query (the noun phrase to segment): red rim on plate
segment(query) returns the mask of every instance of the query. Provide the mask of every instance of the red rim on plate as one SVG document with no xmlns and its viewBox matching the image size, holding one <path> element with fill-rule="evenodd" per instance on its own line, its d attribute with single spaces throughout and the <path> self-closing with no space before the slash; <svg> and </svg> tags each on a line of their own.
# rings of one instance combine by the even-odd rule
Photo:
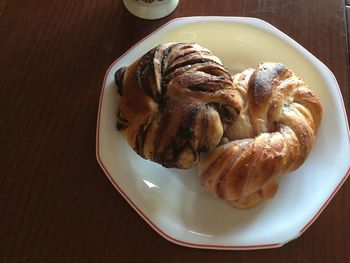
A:
<svg viewBox="0 0 350 263">
<path fill-rule="evenodd" d="M 140 43 L 168 25 L 177 21 L 191 20 L 192 21 L 203 21 L 204 18 L 208 19 L 209 18 L 215 19 L 216 18 L 220 18 L 220 20 L 232 20 L 232 17 L 217 17 L 213 16 L 211 17 L 187 17 L 177 18 L 169 21 L 154 31 L 131 47 L 126 52 L 113 62 L 106 72 L 100 94 L 97 122 L 96 139 L 96 158 L 102 169 L 112 184 L 117 190 L 142 218 L 159 234 L 166 239 L 176 244 L 177 244 L 189 247 L 213 249 L 258 249 L 275 248 L 280 247 L 289 242 L 290 240 L 282 243 L 262 244 L 257 244 L 237 246 L 230 246 L 192 243 L 177 239 L 167 234 L 163 231 L 150 219 L 146 216 L 138 206 L 134 204 L 130 197 L 126 194 L 112 177 L 103 162 L 100 156 L 100 125 L 101 109 L 104 93 L 104 89 L 107 77 L 114 65 L 132 50 Z M 329 203 L 341 187 L 346 180 L 350 173 L 350 164 L 344 176 L 318 211 L 301 229 L 298 235 L 293 238 L 294 239 L 298 237 L 306 231 L 318 217 Z M 350 145 L 350 135 L 349 126 L 344 103 L 340 89 L 335 77 L 331 71 L 325 66 L 334 80 L 340 99 L 346 125 L 349 143 Z M 255 18 L 244 17 L 245 20 L 255 20 L 261 23 L 263 23 L 274 29 L 279 31 L 282 35 L 300 47 L 302 46 L 285 34 L 270 24 L 265 21 Z M 305 49 L 306 52 L 310 52 Z"/>
</svg>

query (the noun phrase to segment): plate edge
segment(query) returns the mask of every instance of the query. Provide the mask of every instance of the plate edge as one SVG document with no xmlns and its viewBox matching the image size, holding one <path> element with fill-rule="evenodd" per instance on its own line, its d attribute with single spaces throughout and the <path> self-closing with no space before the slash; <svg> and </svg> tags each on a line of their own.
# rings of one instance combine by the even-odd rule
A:
<svg viewBox="0 0 350 263">
<path fill-rule="evenodd" d="M 100 93 L 97 121 L 96 134 L 96 158 L 103 171 L 114 187 L 132 207 L 146 222 L 150 226 L 160 235 L 167 240 L 178 245 L 195 248 L 208 249 L 239 250 L 266 249 L 277 248 L 282 246 L 297 238 L 307 230 L 315 221 L 339 190 L 350 174 L 350 163 L 348 170 L 345 175 L 329 197 L 312 219 L 296 234 L 285 242 L 269 244 L 249 245 L 235 246 L 215 245 L 197 244 L 179 240 L 167 234 L 152 222 L 129 198 L 113 179 L 107 169 L 104 165 L 100 156 L 99 147 L 99 133 L 101 110 L 106 79 L 115 64 L 134 49 L 139 44 L 172 23 L 176 23 L 179 21 L 194 21 L 223 20 L 238 20 L 240 19 L 250 21 L 248 20 L 260 22 L 266 25 L 289 40 L 300 49 L 306 53 L 305 55 L 310 56 L 323 66 L 333 78 L 337 88 L 342 107 L 350 145 L 350 134 L 348 120 L 341 91 L 334 75 L 328 67 L 305 48 L 293 39 L 271 24 L 261 19 L 253 17 L 242 17 L 236 16 L 232 17 L 228 16 L 191 16 L 189 17 L 181 17 L 170 20 L 155 30 L 150 33 L 132 46 L 112 63 L 106 71 Z"/>
</svg>

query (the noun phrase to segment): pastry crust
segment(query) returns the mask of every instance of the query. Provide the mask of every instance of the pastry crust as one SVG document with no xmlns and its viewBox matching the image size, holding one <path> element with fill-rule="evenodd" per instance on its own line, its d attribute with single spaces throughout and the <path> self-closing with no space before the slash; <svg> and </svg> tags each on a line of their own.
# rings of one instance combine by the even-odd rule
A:
<svg viewBox="0 0 350 263">
<path fill-rule="evenodd" d="M 158 163 L 166 167 L 189 168 L 198 163 L 200 153 L 212 150 L 218 145 L 223 135 L 225 127 L 235 119 L 242 106 L 236 98 L 240 98 L 239 94 L 233 86 L 232 78 L 219 59 L 208 50 L 197 44 L 179 43 L 166 43 L 156 47 L 126 68 L 119 69 L 114 76 L 118 89 L 118 102 L 119 108 L 117 128 L 123 132 L 127 139 L 129 145 L 142 157 Z"/>
<path fill-rule="evenodd" d="M 226 127 L 224 135 L 230 142 L 223 145 L 206 154 L 199 164 L 199 171 L 204 187 L 215 196 L 228 201 L 235 206 L 242 208 L 252 207 L 265 198 L 272 198 L 276 192 L 278 187 L 276 180 L 278 176 L 294 170 L 303 164 L 309 153 L 315 140 L 316 133 L 322 117 L 322 108 L 319 98 L 308 87 L 305 83 L 290 70 L 280 63 L 262 63 L 255 69 L 249 69 L 232 77 L 234 82 L 241 95 L 245 105 L 231 126 Z"/>
</svg>

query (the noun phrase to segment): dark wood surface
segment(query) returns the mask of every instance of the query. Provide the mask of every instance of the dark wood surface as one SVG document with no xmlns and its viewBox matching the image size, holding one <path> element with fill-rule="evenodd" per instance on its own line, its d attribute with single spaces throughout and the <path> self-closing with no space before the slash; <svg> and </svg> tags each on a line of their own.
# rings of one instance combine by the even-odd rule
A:
<svg viewBox="0 0 350 263">
<path fill-rule="evenodd" d="M 242 1 L 220 0 L 182 0 L 175 12 L 166 18 L 154 21 L 146 21 L 130 15 L 119 0 L 59 0 L 0 0 L 0 136 L 1 140 L 0 177 L 0 262 L 236 262 L 350 262 L 350 181 L 348 180 L 314 224 L 299 238 L 278 249 L 257 251 L 217 251 L 186 248 L 168 242 L 152 230 L 136 213 L 117 192 L 104 175 L 95 158 L 95 131 L 100 89 L 105 72 L 110 64 L 131 46 L 168 20 L 177 17 L 199 15 L 249 16 L 261 18 L 271 23 L 289 35 L 309 50 L 333 71 L 341 87 L 348 114 L 350 108 L 346 21 L 345 17 L 344 0 L 276 0 L 272 1 L 252 0 Z"/>
<path fill-rule="evenodd" d="M 347 38 L 348 42 L 347 40 L 348 46 L 348 53 L 349 55 L 350 47 L 350 43 L 349 39 L 350 33 L 350 5 L 348 5 L 347 5 L 345 10 L 346 12 L 346 20 L 347 36 L 348 36 Z M 350 57 L 348 57 L 349 59 L 349 64 L 350 62 Z M 349 1 L 349 3 L 347 4 L 350 4 L 350 0 Z"/>
</svg>

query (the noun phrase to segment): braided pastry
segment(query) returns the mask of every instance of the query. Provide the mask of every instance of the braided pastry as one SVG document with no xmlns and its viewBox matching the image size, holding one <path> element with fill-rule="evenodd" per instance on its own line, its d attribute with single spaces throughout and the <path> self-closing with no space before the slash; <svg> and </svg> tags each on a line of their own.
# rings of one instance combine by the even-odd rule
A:
<svg viewBox="0 0 350 263">
<path fill-rule="evenodd" d="M 126 68 L 119 69 L 115 75 L 115 80 L 118 90 L 119 98 L 119 107 L 117 128 L 124 133 L 130 146 L 142 157 L 161 164 L 166 167 L 188 168 L 196 165 L 199 160 L 199 153 L 214 149 L 219 143 L 227 126 L 231 125 L 233 121 L 242 107 L 242 103 L 239 92 L 233 88 L 232 78 L 219 59 L 208 50 L 196 44 L 180 43 L 166 43 L 156 47 Z"/>
<path fill-rule="evenodd" d="M 284 173 L 295 170 L 305 161 L 312 147 L 321 120 L 322 108 L 318 98 L 299 77 L 280 63 L 262 63 L 255 69 L 248 69 L 233 77 L 234 83 L 243 101 L 243 107 L 233 123 L 225 128 L 224 135 L 229 142 L 216 148 L 200 160 L 199 171 L 203 185 L 210 192 L 220 198 L 228 201 L 236 207 L 245 208 L 252 207 L 265 198 L 272 198 L 278 189 L 276 178 Z"/>
</svg>

